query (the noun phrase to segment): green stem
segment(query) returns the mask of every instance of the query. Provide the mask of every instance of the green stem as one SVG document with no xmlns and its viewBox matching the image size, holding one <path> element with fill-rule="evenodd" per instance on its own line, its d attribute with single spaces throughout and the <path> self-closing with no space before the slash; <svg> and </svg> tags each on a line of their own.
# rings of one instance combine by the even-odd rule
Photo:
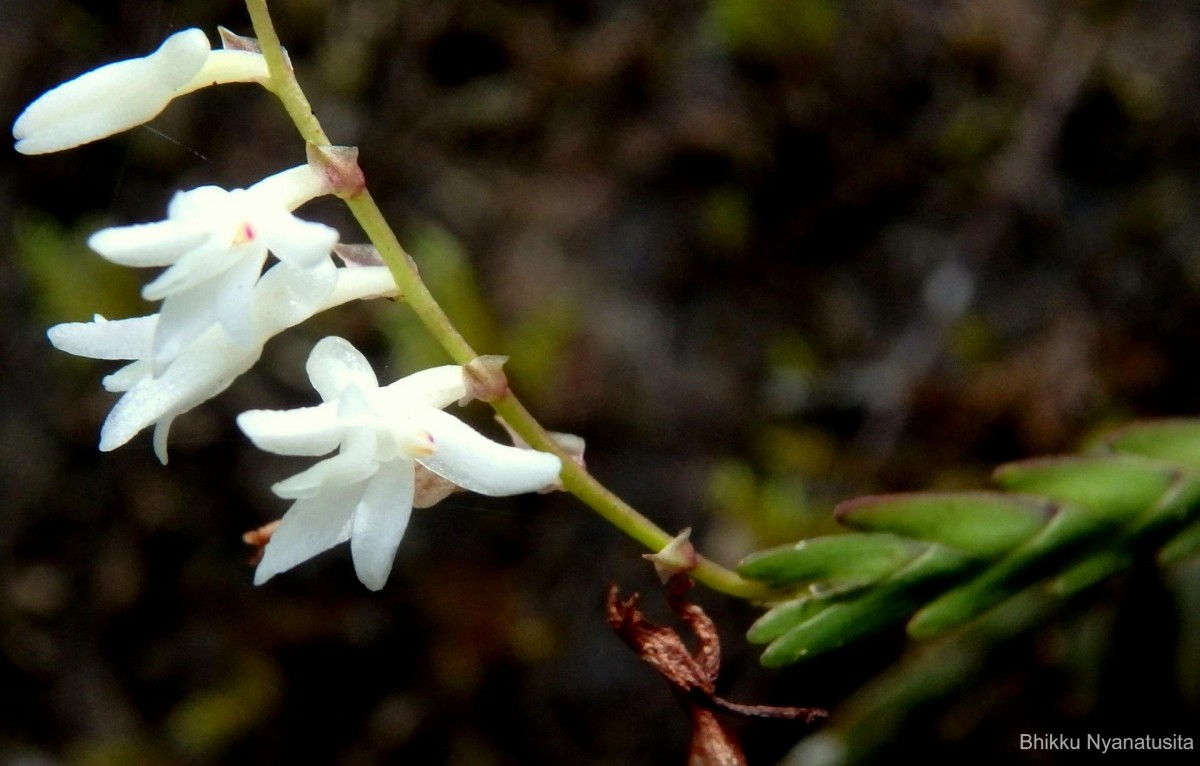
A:
<svg viewBox="0 0 1200 766">
<path fill-rule="evenodd" d="M 607 521 L 652 551 L 661 550 L 673 537 L 611 492 L 559 447 L 510 390 L 492 405 L 505 422 L 532 447 L 558 455 L 564 464 L 560 477 L 563 486 Z M 345 202 L 393 275 L 402 297 L 456 363 L 465 365 L 479 356 L 458 331 L 421 279 L 414 264 L 368 191 L 364 189 L 361 193 L 345 198 Z M 276 94 L 306 142 L 319 146 L 331 145 L 287 62 L 264 0 L 245 0 L 270 76 L 269 88 Z M 748 599 L 769 597 L 771 591 L 760 583 L 748 580 L 701 556 L 691 575 L 698 581 L 720 592 Z"/>
<path fill-rule="evenodd" d="M 246 5 L 263 56 L 267 64 L 270 78 L 267 86 L 279 98 L 301 135 L 307 143 L 319 146 L 332 145 L 320 124 L 296 78 L 276 32 L 265 0 L 246 0 Z"/>
</svg>

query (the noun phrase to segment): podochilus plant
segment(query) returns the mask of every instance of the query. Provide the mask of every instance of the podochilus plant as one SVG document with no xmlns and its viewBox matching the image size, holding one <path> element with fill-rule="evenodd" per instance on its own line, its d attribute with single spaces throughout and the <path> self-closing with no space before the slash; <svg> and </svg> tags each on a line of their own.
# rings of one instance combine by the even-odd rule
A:
<svg viewBox="0 0 1200 766">
<path fill-rule="evenodd" d="M 92 234 L 87 243 L 101 257 L 126 267 L 160 269 L 141 292 L 160 309 L 150 316 L 61 324 L 48 330 L 52 345 L 70 354 L 125 363 L 102 380 L 106 389 L 120 395 L 100 430 L 100 450 L 114 450 L 152 426 L 154 451 L 165 465 L 173 419 L 220 393 L 256 363 L 269 339 L 324 311 L 358 300 L 389 297 L 416 315 L 453 362 L 381 384 L 367 359 L 345 339 L 327 336 L 313 347 L 305 366 L 316 395 L 311 406 L 286 411 L 252 410 L 236 418 L 241 431 L 261 450 L 317 460 L 300 472 L 273 485 L 274 494 L 291 503 L 278 521 L 253 534 L 263 549 L 253 581 L 264 582 L 343 542 L 349 542 L 357 578 L 372 591 L 384 588 L 413 509 L 427 507 L 460 490 L 496 496 L 554 489 L 568 492 L 645 548 L 667 586 L 672 608 L 700 638 L 701 650 L 692 655 L 673 631 L 648 624 L 632 600 L 610 593 L 608 622 L 681 694 L 694 722 L 693 763 L 744 763 L 714 713 L 817 719 L 815 709 L 754 707 L 725 702 L 712 692 L 720 658 L 711 621 L 684 597 L 688 580 L 766 608 L 747 636 L 766 647 L 761 659 L 768 667 L 795 664 L 900 623 L 918 640 L 954 629 L 1029 588 L 1046 588 L 1066 599 L 1144 557 L 1169 565 L 1200 550 L 1200 422 L 1183 420 L 1133 425 L 1111 436 L 1096 453 L 1015 463 L 997 470 L 995 491 L 874 496 L 848 501 L 836 511 L 847 532 L 755 553 L 731 570 L 698 554 L 684 532 L 665 531 L 603 486 L 584 466 L 580 440 L 545 430 L 508 387 L 501 357 L 480 355 L 464 338 L 425 286 L 416 268 L 371 196 L 354 149 L 333 144 L 314 114 L 275 32 L 264 0 L 247 0 L 255 38 L 220 31 L 220 49 L 198 28 L 176 32 L 151 54 L 102 66 L 44 93 L 12 125 L 17 151 L 30 155 L 63 151 L 151 121 L 174 99 L 209 86 L 255 82 L 280 100 L 305 146 L 307 163 L 277 172 L 244 189 L 204 186 L 175 193 L 162 220 L 108 228 Z M 344 201 L 370 243 L 343 244 L 339 231 L 296 215 L 306 203 L 328 195 Z M 486 401 L 515 436 L 513 445 L 495 443 L 445 410 L 474 400 Z"/>
</svg>

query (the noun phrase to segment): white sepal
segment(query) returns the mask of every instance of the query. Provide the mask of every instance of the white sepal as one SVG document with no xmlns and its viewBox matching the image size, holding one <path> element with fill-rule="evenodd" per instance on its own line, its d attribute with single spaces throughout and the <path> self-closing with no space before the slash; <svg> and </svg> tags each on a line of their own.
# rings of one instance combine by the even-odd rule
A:
<svg viewBox="0 0 1200 766">
<path fill-rule="evenodd" d="M 375 474 L 379 464 L 375 457 L 376 435 L 372 430 L 365 428 L 351 428 L 344 431 L 341 450 L 337 455 L 319 462 L 302 472 L 273 485 L 272 490 L 278 496 L 287 499 L 300 499 L 315 496 L 324 488 L 332 486 L 346 486 L 362 482 Z"/>
<path fill-rule="evenodd" d="M 324 401 L 331 402 L 337 400 L 348 388 L 356 388 L 363 392 L 374 390 L 379 386 L 371 365 L 353 345 L 339 337 L 326 337 L 319 341 L 311 351 L 305 369 L 314 388 Z"/>
<path fill-rule="evenodd" d="M 343 435 L 343 427 L 337 423 L 336 409 L 333 405 L 327 403 L 316 406 L 283 411 L 269 410 L 254 410 L 241 413 L 237 419 L 238 426 L 259 449 L 283 455 L 300 456 L 317 456 L 329 453 L 338 447 Z"/>
<path fill-rule="evenodd" d="M 355 299 L 375 297 L 396 290 L 391 276 L 384 267 L 330 269 L 334 284 L 323 299 L 308 293 L 291 269 L 276 264 L 255 285 L 251 344 L 239 345 L 220 327 L 212 324 L 176 351 L 175 360 L 156 376 L 152 362 L 153 343 L 161 317 L 157 315 L 110 321 L 98 315 L 89 323 L 63 323 L 47 330 L 51 343 L 65 352 L 92 358 L 133 360 L 103 380 L 106 390 L 124 394 L 109 415 L 101 432 L 101 450 L 108 451 L 121 446 L 146 427 L 157 426 L 156 451 L 165 463 L 165 440 L 171 419 L 218 394 L 258 360 L 268 339 L 315 313 Z M 290 416 L 272 420 L 273 414 L 248 416 L 249 433 L 257 433 L 253 423 L 265 423 L 264 444 L 285 454 L 322 454 L 336 448 L 341 439 L 341 425 L 336 436 L 317 432 L 305 437 L 299 431 L 287 435 L 269 432 L 285 421 L 298 430 Z M 328 417 L 305 420 L 333 428 Z"/>
<path fill-rule="evenodd" d="M 464 398 L 467 389 L 462 367 L 457 365 L 445 365 L 413 373 L 380 389 L 380 397 L 384 407 L 393 406 L 402 407 L 415 400 L 422 401 L 431 407 L 441 409 Z"/>
<path fill-rule="evenodd" d="M 381 465 L 378 471 L 367 483 L 361 499 L 353 514 L 350 542 L 354 567 L 359 580 L 370 590 L 378 591 L 384 586 L 392 568 L 396 553 L 407 527 L 411 515 L 414 490 L 414 474 L 410 460 L 398 459 Z"/>
<path fill-rule="evenodd" d="M 468 490 L 491 496 L 503 496 L 536 491 L 554 483 L 561 469 L 560 459 L 553 454 L 503 445 L 488 439 L 456 418 L 442 411 L 430 409 L 419 414 L 415 419 L 418 424 L 434 436 L 436 451 L 430 456 L 418 458 L 419 462 L 431 471 Z"/>
<path fill-rule="evenodd" d="M 124 360 L 141 358 L 149 354 L 152 339 L 158 320 L 158 316 L 148 316 L 119 320 L 107 320 L 97 313 L 91 322 L 65 323 L 51 327 L 47 333 L 49 340 L 57 349 L 74 355 L 107 360 Z"/>
<path fill-rule="evenodd" d="M 362 486 L 356 486 L 331 488 L 319 495 L 294 503 L 273 534 L 256 569 L 254 583 L 260 585 L 279 573 L 287 570 L 348 539 L 353 512 L 362 495 Z"/>
</svg>

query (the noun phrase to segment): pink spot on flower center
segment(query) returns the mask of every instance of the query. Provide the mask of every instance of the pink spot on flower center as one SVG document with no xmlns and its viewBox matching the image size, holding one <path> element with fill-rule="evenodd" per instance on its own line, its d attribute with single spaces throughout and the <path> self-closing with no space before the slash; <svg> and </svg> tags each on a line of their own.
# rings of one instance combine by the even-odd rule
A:
<svg viewBox="0 0 1200 766">
<path fill-rule="evenodd" d="M 256 237 L 256 233 L 254 227 L 248 222 L 243 222 L 239 228 L 233 240 L 233 245 L 241 245 L 250 243 L 254 241 Z"/>
</svg>

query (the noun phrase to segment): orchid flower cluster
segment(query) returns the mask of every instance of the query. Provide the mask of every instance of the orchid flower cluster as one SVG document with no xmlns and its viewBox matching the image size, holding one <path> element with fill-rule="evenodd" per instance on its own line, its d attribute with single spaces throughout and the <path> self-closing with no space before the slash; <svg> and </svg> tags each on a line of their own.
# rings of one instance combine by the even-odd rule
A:
<svg viewBox="0 0 1200 766">
<path fill-rule="evenodd" d="M 146 301 L 162 302 L 158 313 L 147 316 L 56 325 L 47 332 L 54 347 L 77 356 L 128 362 L 102 381 L 107 390 L 121 395 L 102 426 L 99 449 L 112 451 L 152 425 L 154 452 L 165 465 L 169 431 L 174 418 L 220 393 L 258 361 L 268 340 L 320 312 L 354 300 L 397 295 L 396 282 L 386 266 L 335 261 L 340 236 L 334 228 L 297 217 L 293 211 L 321 195 L 349 195 L 362 188 L 352 149 L 310 150 L 308 163 L 274 174 L 243 190 L 206 186 L 176 193 L 163 221 L 102 229 L 87 240 L 90 248 L 112 263 L 139 268 L 166 267 L 141 290 Z M 381 388 L 366 358 L 345 340 L 331 337 L 318 342 L 307 359 L 307 372 L 322 404 L 288 411 L 254 410 L 237 417 L 238 425 L 258 448 L 285 455 L 317 457 L 337 452 L 272 488 L 277 496 L 294 502 L 270 536 L 255 575 L 256 585 L 348 539 L 358 579 L 375 591 L 384 586 L 413 507 L 428 507 L 458 488 L 495 496 L 542 490 L 555 485 L 562 463 L 554 454 L 493 442 L 442 409 L 483 396 L 471 370 L 454 364 L 418 372 Z M 211 85 L 253 81 L 270 88 L 269 67 L 253 41 L 222 31 L 223 48 L 214 50 L 202 30 L 190 29 L 173 34 L 152 54 L 103 66 L 50 90 L 28 106 L 12 126 L 17 150 L 28 155 L 56 152 L 101 139 L 150 121 L 177 97 Z"/>
</svg>

